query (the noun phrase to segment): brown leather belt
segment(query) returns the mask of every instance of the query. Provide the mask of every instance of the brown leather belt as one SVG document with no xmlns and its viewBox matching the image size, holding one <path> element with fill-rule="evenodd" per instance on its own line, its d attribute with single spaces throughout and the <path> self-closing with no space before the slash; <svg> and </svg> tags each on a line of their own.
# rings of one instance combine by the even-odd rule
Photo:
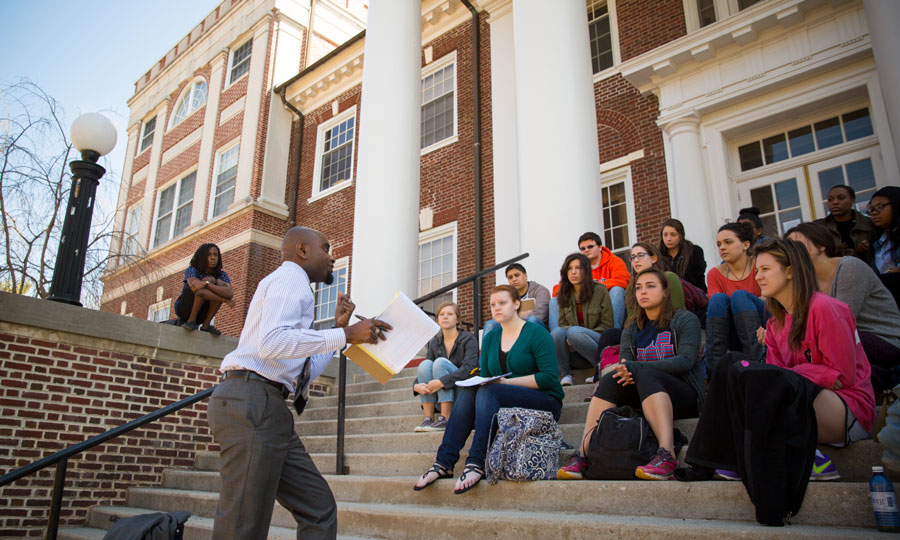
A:
<svg viewBox="0 0 900 540">
<path fill-rule="evenodd" d="M 252 380 L 265 383 L 273 386 L 279 390 L 285 399 L 287 398 L 290 392 L 286 386 L 281 383 L 268 379 L 250 370 L 227 370 L 222 375 L 222 380 L 239 377 L 243 378 L 247 380 Z"/>
</svg>

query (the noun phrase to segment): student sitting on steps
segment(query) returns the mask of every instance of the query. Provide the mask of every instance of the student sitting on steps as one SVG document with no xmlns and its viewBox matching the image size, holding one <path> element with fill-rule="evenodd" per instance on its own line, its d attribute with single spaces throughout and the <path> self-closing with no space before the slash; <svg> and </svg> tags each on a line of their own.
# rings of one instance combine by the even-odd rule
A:
<svg viewBox="0 0 900 540">
<path fill-rule="evenodd" d="M 601 378 L 590 402 L 580 448 L 557 473 L 558 479 L 582 479 L 587 465 L 585 458 L 590 433 L 603 412 L 613 407 L 626 405 L 640 407 L 659 443 L 659 450 L 649 463 L 636 469 L 634 474 L 641 479 L 665 480 L 670 478 L 677 466 L 674 445 L 674 419 L 698 417 L 705 395 L 705 388 L 699 365 L 701 331 L 699 322 L 695 315 L 685 310 L 676 310 L 672 304 L 666 274 L 655 268 L 648 268 L 638 274 L 634 288 L 636 308 L 629 317 L 627 326 L 622 336 L 620 363 L 615 370 Z"/>
<path fill-rule="evenodd" d="M 447 300 L 438 306 L 436 320 L 441 330 L 427 345 L 426 359 L 419 364 L 413 389 L 414 395 L 419 395 L 425 418 L 413 431 L 418 432 L 436 431 L 445 429 L 451 413 L 456 393 L 455 383 L 469 377 L 471 373 L 478 365 L 478 350 L 475 336 L 458 328 L 460 314 L 458 304 Z M 434 419 L 435 405 L 440 402 L 440 415 Z"/>
</svg>

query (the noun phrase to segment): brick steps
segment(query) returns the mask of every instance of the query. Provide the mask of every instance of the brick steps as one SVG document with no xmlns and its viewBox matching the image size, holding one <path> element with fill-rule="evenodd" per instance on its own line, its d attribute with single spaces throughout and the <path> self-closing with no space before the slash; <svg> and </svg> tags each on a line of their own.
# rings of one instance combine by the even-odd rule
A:
<svg viewBox="0 0 900 540">
<path fill-rule="evenodd" d="M 443 432 L 413 433 L 423 415 L 411 391 L 413 369 L 406 369 L 384 387 L 373 381 L 358 381 L 348 385 L 347 417 L 345 447 L 350 476 L 335 476 L 336 397 L 315 397 L 296 428 L 318 468 L 324 472 L 338 502 L 341 538 L 496 538 L 501 539 L 617 537 L 622 538 L 807 538 L 812 539 L 876 537 L 867 486 L 871 465 L 880 462 L 881 445 L 868 440 L 846 450 L 822 449 L 834 460 L 845 481 L 810 484 L 801 513 L 786 528 L 765 528 L 753 523 L 754 510 L 741 483 L 718 481 L 695 483 L 632 481 L 550 481 L 526 483 L 501 482 L 492 486 L 484 482 L 462 497 L 452 493 L 454 480 L 442 480 L 421 493 L 411 490 L 417 476 L 431 465 Z M 141 512 L 187 510 L 191 512 L 186 538 L 210 538 L 219 488 L 218 453 L 198 452 L 192 469 L 165 470 L 161 487 L 130 488 L 126 507 L 92 507 L 86 528 L 66 530 L 61 537 L 76 540 L 101 538 L 112 514 L 127 515 Z M 579 443 L 592 385 L 568 386 L 560 425 L 566 440 L 573 445 Z M 295 538 L 293 519 L 285 509 L 276 504 L 269 539 Z M 696 425 L 696 419 L 678 421 L 675 425 L 690 437 Z M 467 453 L 464 449 L 456 473 L 460 472 Z M 588 371 L 575 374 L 581 382 Z"/>
</svg>

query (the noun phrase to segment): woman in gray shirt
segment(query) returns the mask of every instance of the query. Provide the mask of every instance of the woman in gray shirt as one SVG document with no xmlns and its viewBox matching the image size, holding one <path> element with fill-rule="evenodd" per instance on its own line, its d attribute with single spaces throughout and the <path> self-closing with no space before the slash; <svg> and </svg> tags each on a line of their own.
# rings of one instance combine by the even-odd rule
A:
<svg viewBox="0 0 900 540">
<path fill-rule="evenodd" d="M 872 368 L 872 382 L 876 394 L 895 385 L 891 375 L 900 362 L 900 313 L 891 294 L 871 268 L 858 258 L 851 256 L 835 257 L 837 250 L 833 237 L 829 230 L 819 223 L 803 223 L 786 232 L 785 237 L 803 243 L 806 247 L 814 264 L 820 290 L 845 303 L 849 306 L 856 320 L 861 343 Z"/>
</svg>

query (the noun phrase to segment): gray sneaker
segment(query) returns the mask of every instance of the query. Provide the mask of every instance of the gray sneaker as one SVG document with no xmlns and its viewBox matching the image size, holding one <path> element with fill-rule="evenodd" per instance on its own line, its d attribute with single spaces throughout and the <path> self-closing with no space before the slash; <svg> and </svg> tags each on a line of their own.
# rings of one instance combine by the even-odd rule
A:
<svg viewBox="0 0 900 540">
<path fill-rule="evenodd" d="M 436 420 L 427 427 L 426 427 L 424 431 L 440 431 L 445 430 L 448 422 L 445 416 L 439 415 Z"/>
<path fill-rule="evenodd" d="M 424 432 L 429 431 L 429 429 L 435 421 L 430 417 L 425 417 L 423 421 L 414 429 L 414 432 Z"/>
<path fill-rule="evenodd" d="M 573 384 L 573 377 L 570 375 L 566 375 L 561 378 L 560 382 L 561 386 L 572 386 Z"/>
</svg>

